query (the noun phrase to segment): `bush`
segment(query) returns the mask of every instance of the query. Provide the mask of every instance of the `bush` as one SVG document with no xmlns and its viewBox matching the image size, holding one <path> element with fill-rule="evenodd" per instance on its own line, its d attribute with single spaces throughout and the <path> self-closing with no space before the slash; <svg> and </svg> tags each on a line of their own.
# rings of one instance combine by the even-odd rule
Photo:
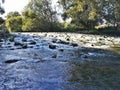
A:
<svg viewBox="0 0 120 90">
<path fill-rule="evenodd" d="M 5 25 L 5 23 L 1 24 L 0 25 L 0 30 L 1 30 L 6 33 L 8 33 L 8 31 Z"/>
<path fill-rule="evenodd" d="M 65 22 L 67 23 L 64 23 L 64 29 L 67 31 L 71 31 L 69 32 L 74 31 L 79 28 L 78 26 L 69 22 Z"/>
<path fill-rule="evenodd" d="M 5 24 L 9 32 L 21 32 L 22 30 L 22 17 L 21 16 L 17 16 L 15 17 L 11 17 L 6 20 Z"/>
</svg>

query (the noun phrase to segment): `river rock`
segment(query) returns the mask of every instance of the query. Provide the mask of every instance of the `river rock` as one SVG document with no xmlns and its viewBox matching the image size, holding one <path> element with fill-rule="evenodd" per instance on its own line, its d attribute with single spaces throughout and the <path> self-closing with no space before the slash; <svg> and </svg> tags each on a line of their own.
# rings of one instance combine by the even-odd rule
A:
<svg viewBox="0 0 120 90">
<path fill-rule="evenodd" d="M 14 45 L 17 46 L 21 46 L 24 45 L 20 42 L 15 42 Z"/>
<path fill-rule="evenodd" d="M 30 44 L 36 44 L 36 42 L 34 41 L 30 41 Z"/>
<path fill-rule="evenodd" d="M 28 48 L 27 47 L 27 44 L 23 44 L 22 47 L 24 49 Z"/>
<path fill-rule="evenodd" d="M 63 49 L 59 49 L 59 51 L 63 52 L 65 50 Z"/>
<path fill-rule="evenodd" d="M 56 45 L 49 45 L 49 48 L 52 49 L 56 49 Z"/>
<path fill-rule="evenodd" d="M 0 42 L 3 42 L 2 38 L 1 40 L 0 38 Z"/>
<path fill-rule="evenodd" d="M 12 60 L 8 60 L 4 62 L 8 64 L 17 62 L 19 60 L 14 59 Z"/>
<path fill-rule="evenodd" d="M 56 43 L 68 45 L 69 43 L 70 42 L 62 41 L 64 40 L 60 40 Z"/>
<path fill-rule="evenodd" d="M 27 39 L 25 38 L 22 39 L 23 42 L 27 42 Z"/>
<path fill-rule="evenodd" d="M 70 43 L 71 46 L 76 47 L 79 45 L 76 43 Z"/>
<path fill-rule="evenodd" d="M 58 55 L 53 55 L 52 58 L 56 58 L 57 56 Z"/>
</svg>

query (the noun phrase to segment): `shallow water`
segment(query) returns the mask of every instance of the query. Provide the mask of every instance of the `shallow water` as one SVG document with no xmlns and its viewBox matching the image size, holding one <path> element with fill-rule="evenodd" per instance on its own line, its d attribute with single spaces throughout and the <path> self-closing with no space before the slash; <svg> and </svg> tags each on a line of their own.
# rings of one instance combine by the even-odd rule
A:
<svg viewBox="0 0 120 90">
<path fill-rule="evenodd" d="M 86 48 L 82 47 L 82 48 L 79 46 L 75 47 L 68 45 L 54 43 L 57 47 L 54 49 L 49 48 L 49 45 L 52 44 L 51 40 L 42 38 L 43 39 L 37 39 L 36 37 L 37 40 L 35 45 L 31 45 L 34 47 L 22 48 L 19 46 L 4 47 L 0 49 L 0 90 L 119 90 L 120 88 L 120 58 L 120 54 L 118 49 L 112 49 L 108 50 L 91 48 Z M 29 43 L 29 41 L 25 43 Z"/>
</svg>

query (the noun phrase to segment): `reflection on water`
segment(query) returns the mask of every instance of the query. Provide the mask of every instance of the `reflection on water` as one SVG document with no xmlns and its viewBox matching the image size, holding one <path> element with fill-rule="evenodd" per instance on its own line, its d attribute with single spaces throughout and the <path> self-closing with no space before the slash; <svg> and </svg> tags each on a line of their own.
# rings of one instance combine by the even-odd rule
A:
<svg viewBox="0 0 120 90">
<path fill-rule="evenodd" d="M 83 86 L 87 85 L 89 86 L 93 86 L 94 88 L 94 86 L 98 87 L 99 90 L 99 86 L 101 86 L 100 88 L 106 89 L 105 88 L 111 89 L 110 88 L 114 89 L 115 87 L 115 90 L 117 86 L 118 87 L 120 88 L 119 86 L 120 80 L 120 69 L 119 71 L 120 66 L 119 64 L 117 65 L 118 64 L 113 65 L 115 64 L 107 65 L 98 65 L 97 67 L 97 64 L 93 65 L 94 64 L 88 61 L 85 61 L 85 62 L 81 64 L 79 63 L 80 64 L 76 63 L 72 63 L 72 71 L 71 69 L 70 73 L 72 76 L 69 81 L 74 83 L 78 82 L 82 84 Z M 98 62 L 93 62 L 96 63 L 100 63 Z"/>
<path fill-rule="evenodd" d="M 71 79 L 70 77 L 69 82 L 74 83 L 76 87 L 76 90 L 83 90 L 80 88 L 83 88 L 85 90 L 120 90 L 120 84 L 119 86 L 120 82 L 120 56 L 119 54 L 115 52 L 111 52 L 105 51 L 104 54 L 106 55 L 100 56 L 95 56 L 94 54 L 94 57 L 90 56 L 89 60 L 85 60 L 78 62 L 74 62 L 70 63 L 70 64 L 72 68 L 70 72 L 69 70 L 69 72 L 71 76 Z M 117 52 L 119 52 L 118 50 L 117 48 Z M 91 55 L 93 55 L 92 53 Z M 79 86 L 78 84 L 79 82 Z"/>
</svg>

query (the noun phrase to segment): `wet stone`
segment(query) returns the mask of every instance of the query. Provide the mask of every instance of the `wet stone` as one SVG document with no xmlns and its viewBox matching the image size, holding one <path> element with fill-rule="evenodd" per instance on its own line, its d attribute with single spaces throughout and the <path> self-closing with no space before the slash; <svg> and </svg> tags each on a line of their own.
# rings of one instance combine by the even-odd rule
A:
<svg viewBox="0 0 120 90">
<path fill-rule="evenodd" d="M 0 42 L 3 42 L 2 38 L 1 40 L 0 38 Z"/>
<path fill-rule="evenodd" d="M 14 42 L 14 40 L 15 36 L 11 36 L 9 39 L 10 42 Z"/>
<path fill-rule="evenodd" d="M 56 45 L 49 45 L 49 48 L 52 49 L 56 49 Z"/>
<path fill-rule="evenodd" d="M 10 50 L 15 50 L 15 48 L 10 48 Z"/>
<path fill-rule="evenodd" d="M 37 44 L 35 43 L 37 42 L 34 41 L 30 42 L 30 44 Z"/>
<path fill-rule="evenodd" d="M 57 55 L 53 55 L 52 58 L 57 58 Z"/>
<path fill-rule="evenodd" d="M 74 47 L 77 47 L 79 45 L 76 43 L 71 43 L 70 45 Z"/>
<path fill-rule="evenodd" d="M 82 55 L 82 59 L 83 58 L 87 59 L 89 57 L 86 55 Z"/>
<path fill-rule="evenodd" d="M 21 46 L 23 47 L 21 48 L 26 49 L 27 48 L 27 44 L 25 44 Z"/>
<path fill-rule="evenodd" d="M 91 44 L 91 46 L 94 46 L 94 44 Z"/>
<path fill-rule="evenodd" d="M 33 48 L 35 46 L 27 46 L 27 48 Z"/>
<path fill-rule="evenodd" d="M 70 38 L 65 39 L 68 41 L 70 41 Z"/>
<path fill-rule="evenodd" d="M 25 38 L 22 39 L 23 42 L 27 42 L 27 39 Z"/>
<path fill-rule="evenodd" d="M 63 49 L 59 49 L 59 51 L 63 52 L 65 50 Z"/>
<path fill-rule="evenodd" d="M 52 42 L 55 43 L 57 42 L 57 39 L 53 39 Z"/>
<path fill-rule="evenodd" d="M 69 43 L 70 42 L 62 41 L 64 40 L 59 40 L 58 43 L 68 45 Z"/>
<path fill-rule="evenodd" d="M 16 46 L 18 46 L 21 45 L 19 46 L 23 45 L 23 44 L 19 42 L 15 42 L 14 45 Z"/>
<path fill-rule="evenodd" d="M 5 61 L 5 63 L 10 64 L 10 63 L 14 63 L 20 60 L 12 59 L 14 60 L 9 60 Z"/>
<path fill-rule="evenodd" d="M 10 42 L 6 44 L 8 45 L 12 44 L 10 43 Z"/>
</svg>

